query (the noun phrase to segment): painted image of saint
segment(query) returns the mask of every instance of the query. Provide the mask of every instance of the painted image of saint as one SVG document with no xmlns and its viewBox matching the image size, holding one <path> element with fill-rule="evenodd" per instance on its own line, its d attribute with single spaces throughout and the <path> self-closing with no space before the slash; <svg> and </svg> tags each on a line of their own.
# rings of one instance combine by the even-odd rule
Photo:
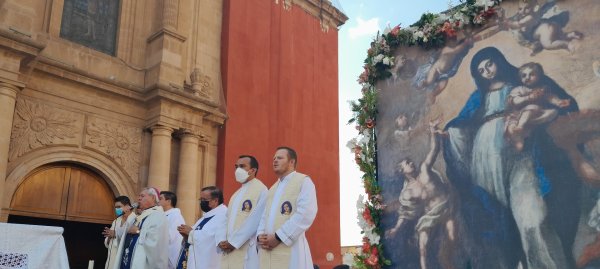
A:
<svg viewBox="0 0 600 269">
<path fill-rule="evenodd" d="M 291 215 L 292 211 L 292 206 L 290 202 L 289 201 L 285 201 L 281 206 L 281 214 L 284 215 Z"/>
<path fill-rule="evenodd" d="M 252 208 L 252 202 L 249 200 L 245 200 L 243 203 L 242 207 L 242 211 L 245 212 L 250 212 Z"/>
</svg>

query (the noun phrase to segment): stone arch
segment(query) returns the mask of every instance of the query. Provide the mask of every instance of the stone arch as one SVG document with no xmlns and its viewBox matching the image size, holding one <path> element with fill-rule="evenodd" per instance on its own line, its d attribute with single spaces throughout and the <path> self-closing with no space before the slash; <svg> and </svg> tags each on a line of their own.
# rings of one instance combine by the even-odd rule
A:
<svg viewBox="0 0 600 269">
<path fill-rule="evenodd" d="M 132 197 L 136 195 L 135 185 L 131 179 L 120 167 L 120 165 L 104 155 L 93 151 L 68 147 L 60 146 L 58 147 L 48 147 L 25 155 L 20 158 L 18 163 L 9 163 L 4 193 L 4 200 L 1 201 L 4 208 L 8 207 L 14 193 L 19 185 L 33 172 L 40 167 L 50 164 L 59 162 L 68 163 L 74 163 L 85 167 L 95 172 L 104 179 L 116 195 L 126 195 Z"/>
</svg>

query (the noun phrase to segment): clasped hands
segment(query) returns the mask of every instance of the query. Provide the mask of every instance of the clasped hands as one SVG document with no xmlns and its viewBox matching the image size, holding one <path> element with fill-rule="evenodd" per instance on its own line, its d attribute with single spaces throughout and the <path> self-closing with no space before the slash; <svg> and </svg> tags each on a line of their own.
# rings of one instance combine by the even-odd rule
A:
<svg viewBox="0 0 600 269">
<path fill-rule="evenodd" d="M 226 253 L 230 253 L 232 251 L 236 249 L 236 248 L 227 241 L 223 241 L 218 244 L 218 246 L 219 248 Z"/>
<path fill-rule="evenodd" d="M 258 243 L 261 248 L 267 250 L 271 250 L 278 246 L 281 242 L 275 237 L 275 234 L 261 234 L 257 236 L 258 242 Z"/>
<path fill-rule="evenodd" d="M 178 225 L 177 230 L 182 236 L 187 238 L 188 237 L 190 232 L 192 231 L 192 227 L 188 225 L 183 224 L 179 226 Z"/>
</svg>

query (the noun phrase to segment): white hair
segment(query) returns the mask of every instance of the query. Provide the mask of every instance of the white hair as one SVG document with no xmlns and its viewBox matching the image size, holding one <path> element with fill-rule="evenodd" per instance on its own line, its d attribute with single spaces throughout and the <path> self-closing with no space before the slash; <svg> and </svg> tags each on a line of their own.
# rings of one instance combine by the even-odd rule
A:
<svg viewBox="0 0 600 269">
<path fill-rule="evenodd" d="M 145 191 L 150 195 L 153 195 L 155 198 L 155 203 L 158 204 L 159 202 L 160 197 L 160 193 L 157 188 L 151 187 L 147 187 L 142 190 Z"/>
</svg>

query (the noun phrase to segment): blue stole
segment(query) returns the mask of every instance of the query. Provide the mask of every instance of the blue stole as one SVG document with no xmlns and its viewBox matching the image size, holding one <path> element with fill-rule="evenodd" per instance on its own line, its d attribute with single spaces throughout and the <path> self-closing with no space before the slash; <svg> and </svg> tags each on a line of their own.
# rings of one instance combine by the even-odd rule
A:
<svg viewBox="0 0 600 269">
<path fill-rule="evenodd" d="M 185 238 L 182 241 L 178 262 L 176 269 L 187 269 L 187 262 L 189 250 L 190 245 Z M 194 230 L 202 230 L 203 226 L 211 219 L 215 216 L 213 215 L 202 220 L 199 224 Z"/>
<path fill-rule="evenodd" d="M 120 267 L 120 269 L 130 269 L 134 249 L 140 234 L 131 234 L 127 233 L 126 236 L 125 240 L 124 245 L 127 246 L 124 250 Z M 141 231 L 143 225 L 145 220 L 148 217 L 144 218 L 140 224 L 139 229 Z"/>
</svg>

